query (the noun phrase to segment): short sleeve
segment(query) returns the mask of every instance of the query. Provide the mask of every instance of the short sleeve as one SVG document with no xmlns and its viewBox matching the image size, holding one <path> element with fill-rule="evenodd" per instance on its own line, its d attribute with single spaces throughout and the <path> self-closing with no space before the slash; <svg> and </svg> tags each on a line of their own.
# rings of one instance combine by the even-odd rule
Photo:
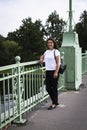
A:
<svg viewBox="0 0 87 130">
<path fill-rule="evenodd" d="M 43 55 L 45 56 L 46 52 L 46 50 Z"/>
<path fill-rule="evenodd" d="M 56 49 L 55 52 L 55 56 L 60 56 L 60 51 Z"/>
</svg>

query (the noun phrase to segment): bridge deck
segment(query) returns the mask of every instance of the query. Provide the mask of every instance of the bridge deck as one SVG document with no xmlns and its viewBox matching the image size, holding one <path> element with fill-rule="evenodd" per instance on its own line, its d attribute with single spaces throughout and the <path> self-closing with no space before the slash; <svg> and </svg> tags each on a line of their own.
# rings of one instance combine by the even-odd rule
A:
<svg viewBox="0 0 87 130">
<path fill-rule="evenodd" d="M 59 100 L 60 104 L 56 109 L 52 110 L 47 110 L 47 108 L 50 104 L 50 102 L 45 103 L 36 110 L 34 111 L 30 114 L 27 113 L 27 117 L 28 121 L 25 126 L 20 126 L 13 124 L 9 127 L 9 130 L 41 130 L 87 130 L 87 76 L 86 74 L 83 78 L 83 83 L 85 84 L 80 87 L 80 91 L 68 91 L 60 94 L 59 96 Z"/>
</svg>

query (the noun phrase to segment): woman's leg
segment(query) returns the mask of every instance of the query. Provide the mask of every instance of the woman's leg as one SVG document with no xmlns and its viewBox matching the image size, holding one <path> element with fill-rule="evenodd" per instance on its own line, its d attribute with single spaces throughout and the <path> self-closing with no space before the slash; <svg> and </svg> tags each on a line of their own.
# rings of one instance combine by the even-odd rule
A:
<svg viewBox="0 0 87 130">
<path fill-rule="evenodd" d="M 46 74 L 46 89 L 48 93 L 49 94 L 52 101 L 52 104 L 58 105 L 58 94 L 57 87 L 58 79 L 59 75 L 57 78 L 53 78 L 54 71 L 47 71 Z"/>
<path fill-rule="evenodd" d="M 52 101 L 52 105 L 53 103 L 53 92 L 52 94 L 53 89 L 52 85 L 53 73 L 55 72 L 51 71 L 46 71 L 46 89 Z"/>
<path fill-rule="evenodd" d="M 58 105 L 59 104 L 58 101 L 58 88 L 57 90 L 58 86 L 58 84 L 59 74 L 57 78 L 52 78 L 51 86 L 52 84 L 51 96 L 53 103 L 53 104 Z"/>
</svg>

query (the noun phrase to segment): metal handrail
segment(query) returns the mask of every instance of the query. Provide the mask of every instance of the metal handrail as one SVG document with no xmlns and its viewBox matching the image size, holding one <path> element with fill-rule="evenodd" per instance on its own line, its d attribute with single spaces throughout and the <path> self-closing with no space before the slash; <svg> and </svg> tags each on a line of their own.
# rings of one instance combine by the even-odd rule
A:
<svg viewBox="0 0 87 130">
<path fill-rule="evenodd" d="M 17 123 L 23 123 L 26 121 L 22 116 L 26 111 L 30 110 L 34 107 L 39 103 L 43 101 L 48 98 L 48 94 L 45 89 L 45 81 L 44 83 L 45 77 L 45 67 L 40 65 L 39 62 L 40 61 L 34 61 L 22 63 L 20 63 L 20 57 L 17 56 L 15 59 L 16 59 L 16 64 L 0 67 L 0 129 L 1 129 L 9 123 L 13 121 Z M 58 89 L 60 90 L 60 89 L 64 88 L 64 81 L 63 76 L 64 75 L 60 76 L 59 87 Z"/>
</svg>

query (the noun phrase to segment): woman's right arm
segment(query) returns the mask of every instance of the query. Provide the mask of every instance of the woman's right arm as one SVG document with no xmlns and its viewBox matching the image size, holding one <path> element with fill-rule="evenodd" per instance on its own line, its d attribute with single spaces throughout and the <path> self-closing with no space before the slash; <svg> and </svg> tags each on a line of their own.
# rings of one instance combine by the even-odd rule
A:
<svg viewBox="0 0 87 130">
<path fill-rule="evenodd" d="M 42 64 L 44 60 L 44 55 L 43 55 L 41 56 L 40 57 L 40 61 L 39 59 L 40 64 Z"/>
</svg>

